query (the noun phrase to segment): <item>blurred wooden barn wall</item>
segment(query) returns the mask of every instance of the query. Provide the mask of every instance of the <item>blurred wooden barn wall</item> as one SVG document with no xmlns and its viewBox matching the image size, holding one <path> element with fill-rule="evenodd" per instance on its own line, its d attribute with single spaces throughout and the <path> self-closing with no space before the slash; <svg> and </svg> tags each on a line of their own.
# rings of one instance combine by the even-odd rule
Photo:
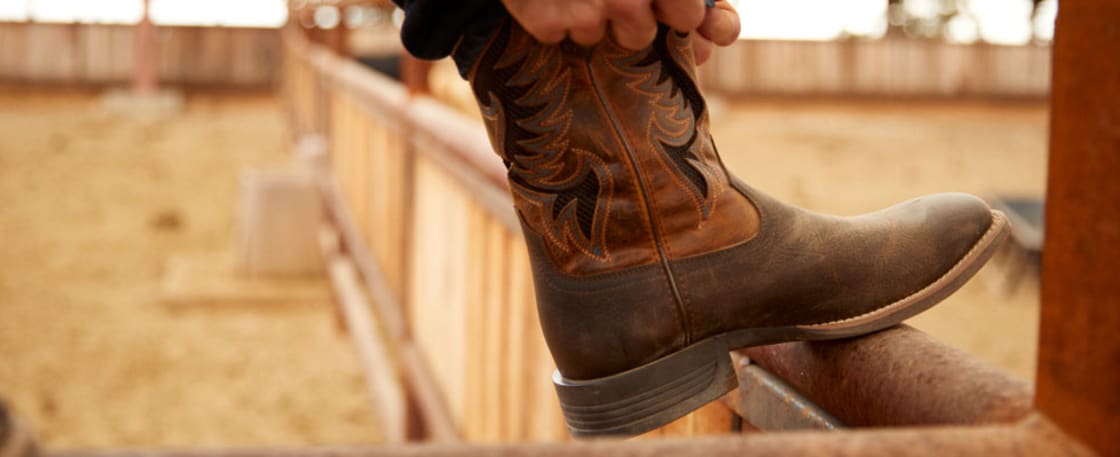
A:
<svg viewBox="0 0 1120 457">
<path fill-rule="evenodd" d="M 1020 98 L 1041 100 L 1048 96 L 1050 83 L 1050 45 L 1005 46 L 980 43 L 964 45 L 951 44 L 941 41 L 898 37 L 878 40 L 804 41 L 741 41 L 730 47 L 717 50 L 710 62 L 701 68 L 701 78 L 707 90 L 727 95 L 763 94 L 819 96 L 926 97 Z"/>
<path fill-rule="evenodd" d="M 127 84 L 131 77 L 133 53 L 133 27 L 126 25 L 56 23 L 0 22 L 0 82 L 17 84 L 94 86 Z M 272 88 L 278 80 L 281 54 L 280 32 L 276 29 L 212 27 L 162 26 L 158 29 L 160 81 L 169 85 L 259 88 Z"/>
</svg>

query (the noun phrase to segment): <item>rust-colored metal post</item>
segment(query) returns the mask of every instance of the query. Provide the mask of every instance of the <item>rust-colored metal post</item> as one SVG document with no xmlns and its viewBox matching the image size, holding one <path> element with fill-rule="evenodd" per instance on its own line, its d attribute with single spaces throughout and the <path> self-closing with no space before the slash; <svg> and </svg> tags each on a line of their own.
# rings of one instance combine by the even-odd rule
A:
<svg viewBox="0 0 1120 457">
<path fill-rule="evenodd" d="M 1064 430 L 1106 456 L 1120 456 L 1120 264 L 1120 25 L 1120 4 L 1113 0 L 1081 0 L 1062 3 L 1057 23 L 1053 62 L 1050 153 L 1045 242 L 1042 261 L 1042 308 L 1036 406 Z"/>
<path fill-rule="evenodd" d="M 150 18 L 149 9 L 149 0 L 143 0 L 143 15 L 134 28 L 134 52 L 132 82 L 132 89 L 134 93 L 144 95 L 154 94 L 158 89 L 158 49 L 156 29 Z"/>
</svg>

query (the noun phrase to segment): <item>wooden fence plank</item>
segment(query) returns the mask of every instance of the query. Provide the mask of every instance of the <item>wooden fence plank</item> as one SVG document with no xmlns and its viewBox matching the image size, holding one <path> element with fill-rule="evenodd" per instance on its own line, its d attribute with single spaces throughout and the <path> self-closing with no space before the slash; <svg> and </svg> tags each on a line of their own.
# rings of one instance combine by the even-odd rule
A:
<svg viewBox="0 0 1120 457">
<path fill-rule="evenodd" d="M 485 434 L 490 441 L 499 442 L 508 439 L 504 403 L 509 400 L 505 395 L 506 389 L 505 366 L 509 361 L 507 336 L 509 328 L 508 311 L 507 279 L 508 275 L 507 232 L 500 222 L 490 219 L 485 226 L 486 250 L 484 271 L 486 275 L 486 331 L 485 335 L 486 359 L 481 367 L 485 367 L 484 381 L 486 386 L 485 424 L 487 428 Z"/>
<path fill-rule="evenodd" d="M 406 421 L 405 396 L 395 364 L 387 350 L 389 346 L 384 340 L 370 312 L 370 307 L 366 298 L 359 285 L 353 265 L 339 256 L 329 260 L 329 275 L 344 314 L 348 326 L 349 334 L 357 351 L 367 385 L 374 399 L 374 406 L 384 438 L 389 443 L 401 443 L 405 441 L 405 427 Z"/>
<path fill-rule="evenodd" d="M 509 441 L 525 441 L 529 439 L 528 422 L 522 409 L 530 402 L 527 396 L 526 383 L 529 377 L 525 371 L 529 368 L 527 349 L 529 337 L 538 324 L 535 319 L 528 321 L 529 307 L 535 307 L 535 303 L 532 299 L 530 268 L 524 243 L 518 236 L 507 234 L 504 241 L 507 258 L 507 275 L 505 287 L 508 304 L 506 331 L 507 335 L 505 358 L 505 369 L 502 375 L 504 385 L 504 415 L 507 421 L 503 436 Z"/>
</svg>

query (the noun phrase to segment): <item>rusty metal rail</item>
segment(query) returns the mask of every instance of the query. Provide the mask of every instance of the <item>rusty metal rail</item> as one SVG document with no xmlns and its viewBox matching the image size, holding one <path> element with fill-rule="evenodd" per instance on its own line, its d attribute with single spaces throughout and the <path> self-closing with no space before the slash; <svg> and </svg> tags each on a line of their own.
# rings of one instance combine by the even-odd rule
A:
<svg viewBox="0 0 1120 457">
<path fill-rule="evenodd" d="M 853 426 L 895 426 L 1010 423 L 1026 416 L 1032 411 L 1033 390 L 1028 384 L 908 326 L 902 326 L 857 339 L 809 343 L 791 343 L 753 348 L 743 351 L 756 363 L 766 368 L 847 424 Z"/>
</svg>

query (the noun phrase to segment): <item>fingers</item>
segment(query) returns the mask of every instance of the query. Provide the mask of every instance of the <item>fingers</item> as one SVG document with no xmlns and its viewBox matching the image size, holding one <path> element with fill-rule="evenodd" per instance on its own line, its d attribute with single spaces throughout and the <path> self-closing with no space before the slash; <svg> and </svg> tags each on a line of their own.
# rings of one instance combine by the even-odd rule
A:
<svg viewBox="0 0 1120 457">
<path fill-rule="evenodd" d="M 594 45 L 604 38 L 607 30 L 607 21 L 601 9 L 598 5 L 582 3 L 572 5 L 571 10 L 570 29 L 568 34 L 572 40 L 578 44 L 586 46 Z"/>
<path fill-rule="evenodd" d="M 721 0 L 716 2 L 716 6 L 708 10 L 706 15 L 697 30 L 700 35 L 717 45 L 722 46 L 727 46 L 735 42 L 738 38 L 740 31 L 740 22 L 738 13 L 732 5 L 726 1 Z"/>
<path fill-rule="evenodd" d="M 557 44 L 569 37 L 575 42 L 582 45 L 594 45 L 605 37 L 609 29 L 618 44 L 626 48 L 634 50 L 645 48 L 656 38 L 659 21 L 677 30 L 684 31 L 698 30 L 704 36 L 717 43 L 734 41 L 738 33 L 738 17 L 731 6 L 725 1 L 718 2 L 715 8 L 706 8 L 703 0 L 502 0 L 510 13 L 528 33 L 544 44 Z"/>
<path fill-rule="evenodd" d="M 555 44 L 564 40 L 568 34 L 568 25 L 558 19 L 567 17 L 565 12 L 561 11 L 563 5 L 555 2 L 540 2 L 532 0 L 502 0 L 508 11 L 514 18 L 526 31 L 540 42 L 546 44 Z"/>
<path fill-rule="evenodd" d="M 657 20 L 669 26 L 678 31 L 689 32 L 698 28 L 704 20 L 707 9 L 704 4 L 704 0 L 654 0 L 653 7 Z"/>
<path fill-rule="evenodd" d="M 649 45 L 655 39 L 657 32 L 657 22 L 652 8 L 648 0 L 610 0 L 607 5 L 607 15 L 610 21 L 610 27 L 613 35 L 618 44 L 628 49 L 635 50 L 641 49 Z"/>
<path fill-rule="evenodd" d="M 698 34 L 695 34 L 691 36 L 692 38 L 692 45 L 694 56 L 694 61 L 697 66 L 702 65 L 710 59 L 714 52 L 715 45 L 709 40 Z"/>
</svg>

